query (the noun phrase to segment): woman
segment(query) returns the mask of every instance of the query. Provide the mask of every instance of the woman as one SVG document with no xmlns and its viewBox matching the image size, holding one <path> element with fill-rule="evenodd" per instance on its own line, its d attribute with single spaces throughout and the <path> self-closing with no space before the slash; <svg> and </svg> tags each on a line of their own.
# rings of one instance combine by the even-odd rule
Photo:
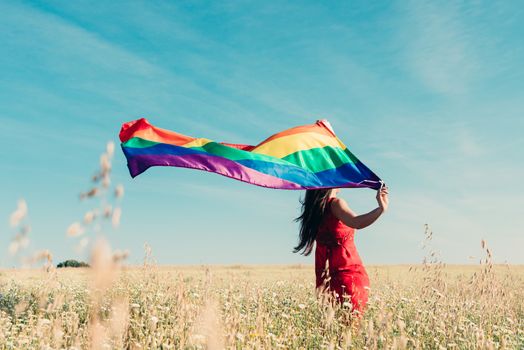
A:
<svg viewBox="0 0 524 350">
<path fill-rule="evenodd" d="M 386 186 L 382 186 L 377 192 L 376 198 L 379 206 L 367 214 L 357 215 L 351 210 L 343 199 L 337 198 L 340 189 L 314 190 L 307 190 L 302 205 L 302 214 L 294 220 L 300 222 L 300 242 L 294 249 L 294 253 L 303 250 L 301 254 L 309 255 L 316 240 L 315 260 L 316 282 L 317 290 L 322 291 L 328 288 L 336 295 L 341 303 L 346 300 L 350 301 L 354 311 L 362 314 L 368 299 L 369 280 L 365 269 L 354 245 L 354 237 L 355 229 L 361 229 L 370 225 L 378 219 L 388 208 L 388 190 Z M 329 278 L 325 272 L 329 273 Z"/>
</svg>

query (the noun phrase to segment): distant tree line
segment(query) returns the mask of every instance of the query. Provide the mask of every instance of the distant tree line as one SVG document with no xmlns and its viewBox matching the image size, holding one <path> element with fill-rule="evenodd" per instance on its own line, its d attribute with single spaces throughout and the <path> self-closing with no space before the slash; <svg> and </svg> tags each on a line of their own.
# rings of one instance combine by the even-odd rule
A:
<svg viewBox="0 0 524 350">
<path fill-rule="evenodd" d="M 90 267 L 90 265 L 84 262 L 71 259 L 72 260 L 67 260 L 63 262 L 60 262 L 57 266 L 57 268 L 70 267 Z"/>
</svg>

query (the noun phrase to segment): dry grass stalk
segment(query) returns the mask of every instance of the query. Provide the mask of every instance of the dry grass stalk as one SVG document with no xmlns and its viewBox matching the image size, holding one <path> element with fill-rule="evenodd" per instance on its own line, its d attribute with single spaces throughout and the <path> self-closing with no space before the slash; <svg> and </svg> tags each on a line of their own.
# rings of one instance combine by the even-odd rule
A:
<svg viewBox="0 0 524 350">
<path fill-rule="evenodd" d="M 71 224 L 66 231 L 67 237 L 78 237 L 89 231 L 95 234 L 102 234 L 104 224 L 103 219 L 110 220 L 113 228 L 117 228 L 120 224 L 122 211 L 119 206 L 113 209 L 113 204 L 120 202 L 124 194 L 124 186 L 118 183 L 113 190 L 110 189 L 111 181 L 112 159 L 115 147 L 113 142 L 108 142 L 105 151 L 100 157 L 100 161 L 99 168 L 92 178 L 94 186 L 79 195 L 81 200 L 95 198 L 99 199 L 98 205 L 84 213 L 82 223 L 78 221 Z M 76 251 L 80 253 L 84 249 L 88 246 L 90 240 L 82 240 L 76 247 Z M 109 195 L 113 193 L 112 197 Z"/>
</svg>

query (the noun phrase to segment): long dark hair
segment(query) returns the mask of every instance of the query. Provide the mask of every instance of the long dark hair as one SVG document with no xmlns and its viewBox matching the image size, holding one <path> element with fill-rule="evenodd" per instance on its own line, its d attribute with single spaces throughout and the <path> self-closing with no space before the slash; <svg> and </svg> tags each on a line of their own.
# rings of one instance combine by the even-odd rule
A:
<svg viewBox="0 0 524 350">
<path fill-rule="evenodd" d="M 295 247 L 293 252 L 296 253 L 302 250 L 301 254 L 307 256 L 311 253 L 316 236 L 324 214 L 326 210 L 326 205 L 333 189 L 328 189 L 324 190 L 321 189 L 317 190 L 306 190 L 305 198 L 303 200 L 299 200 L 302 205 L 302 212 L 300 216 L 294 219 L 295 222 L 300 222 L 299 244 Z"/>
</svg>

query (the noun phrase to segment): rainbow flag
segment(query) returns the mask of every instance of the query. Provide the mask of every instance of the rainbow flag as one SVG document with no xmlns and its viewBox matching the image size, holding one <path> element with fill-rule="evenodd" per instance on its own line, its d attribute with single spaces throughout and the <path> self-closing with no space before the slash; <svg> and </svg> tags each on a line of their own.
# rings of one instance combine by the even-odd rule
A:
<svg viewBox="0 0 524 350">
<path fill-rule="evenodd" d="M 354 156 L 335 134 L 328 120 L 319 120 L 313 124 L 294 127 L 271 136 L 256 146 L 218 142 L 203 138 L 195 138 L 153 126 L 143 118 L 123 124 L 119 135 L 122 149 L 127 159 L 130 173 L 133 178 L 153 166 L 165 166 L 182 167 L 203 170 L 215 173 L 248 183 L 269 188 L 293 190 L 313 189 L 366 187 L 376 189 L 380 188 L 382 182 L 376 175 Z"/>
</svg>

